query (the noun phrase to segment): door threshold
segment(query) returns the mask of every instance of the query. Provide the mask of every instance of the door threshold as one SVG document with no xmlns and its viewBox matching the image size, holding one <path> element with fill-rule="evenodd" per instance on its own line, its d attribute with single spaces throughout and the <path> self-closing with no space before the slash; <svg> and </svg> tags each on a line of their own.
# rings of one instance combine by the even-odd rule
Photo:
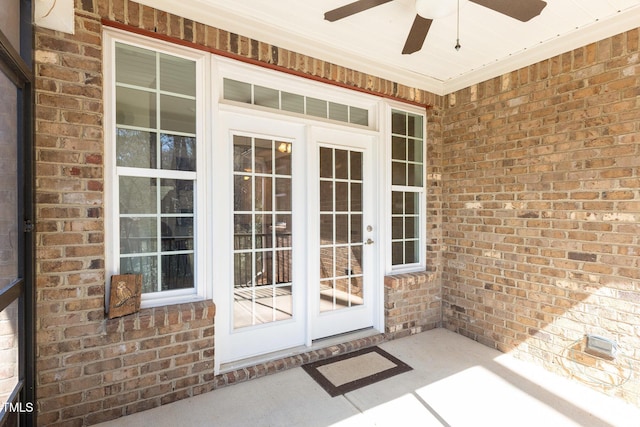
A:
<svg viewBox="0 0 640 427">
<path fill-rule="evenodd" d="M 308 353 L 316 352 L 320 350 L 328 350 L 329 354 L 322 359 L 366 347 L 366 345 L 362 345 L 349 351 L 348 344 L 374 337 L 376 337 L 371 345 L 375 345 L 386 340 L 383 334 L 372 327 L 349 332 L 312 341 L 312 345 L 308 346 L 304 345 L 247 358 L 236 361 L 221 364 L 219 374 L 223 374 L 251 367 L 272 363 L 276 361 L 298 356 Z"/>
</svg>

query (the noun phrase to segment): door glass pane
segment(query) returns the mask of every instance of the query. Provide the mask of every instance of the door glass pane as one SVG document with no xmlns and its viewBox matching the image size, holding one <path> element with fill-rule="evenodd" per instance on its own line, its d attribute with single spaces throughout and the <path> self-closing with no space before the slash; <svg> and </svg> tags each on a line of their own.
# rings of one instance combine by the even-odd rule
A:
<svg viewBox="0 0 640 427">
<path fill-rule="evenodd" d="M 362 179 L 363 161 L 362 152 L 320 147 L 320 192 L 319 196 L 320 216 L 320 312 L 343 309 L 363 304 L 361 283 L 363 275 L 362 261 L 363 233 L 362 214 L 363 184 Z"/>
<path fill-rule="evenodd" d="M 288 319 L 292 318 L 292 226 L 291 143 L 271 139 L 233 136 L 234 168 L 234 279 L 233 324 L 235 329 Z"/>
</svg>

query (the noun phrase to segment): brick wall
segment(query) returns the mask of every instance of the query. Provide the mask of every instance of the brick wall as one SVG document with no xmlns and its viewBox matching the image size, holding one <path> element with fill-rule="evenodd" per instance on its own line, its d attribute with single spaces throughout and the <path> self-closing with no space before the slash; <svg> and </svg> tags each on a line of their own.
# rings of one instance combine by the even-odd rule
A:
<svg viewBox="0 0 640 427">
<path fill-rule="evenodd" d="M 76 0 L 76 24 L 74 36 L 36 28 L 35 64 L 36 94 L 35 124 L 36 128 L 37 288 L 37 379 L 40 426 L 76 426 L 92 424 L 139 411 L 210 390 L 217 386 L 277 370 L 284 362 L 272 368 L 213 377 L 213 302 L 206 302 L 142 310 L 138 314 L 108 321 L 104 314 L 105 281 L 104 258 L 104 225 L 103 190 L 105 186 L 103 164 L 104 147 L 101 19 L 106 19 L 161 35 L 296 72 L 381 94 L 435 106 L 429 113 L 430 127 L 429 153 L 437 153 L 436 137 L 439 130 L 442 98 L 437 96 L 268 45 L 127 1 Z M 440 156 L 434 154 L 428 167 L 430 192 L 428 208 L 434 215 L 441 208 L 439 170 Z M 439 257 L 440 219 L 435 219 L 430 225 L 429 265 L 436 271 Z M 436 326 L 432 318 L 416 315 L 408 322 L 402 323 L 393 330 L 400 333 L 404 326 L 414 331 Z M 415 294 L 412 284 L 413 306 L 420 309 L 426 305 L 420 298 L 431 298 L 432 291 Z M 407 289 L 393 285 L 385 289 L 388 299 Z M 433 287 L 433 281 L 421 281 L 420 286 Z"/>
<path fill-rule="evenodd" d="M 640 52 L 638 46 L 640 33 L 637 29 L 549 59 L 449 95 L 443 127 L 443 179 L 445 183 L 443 277 L 444 319 L 446 327 L 500 350 L 507 351 L 640 405 L 640 240 Z M 621 354 L 613 362 L 584 353 L 584 334 L 597 334 L 618 342 Z"/>
</svg>

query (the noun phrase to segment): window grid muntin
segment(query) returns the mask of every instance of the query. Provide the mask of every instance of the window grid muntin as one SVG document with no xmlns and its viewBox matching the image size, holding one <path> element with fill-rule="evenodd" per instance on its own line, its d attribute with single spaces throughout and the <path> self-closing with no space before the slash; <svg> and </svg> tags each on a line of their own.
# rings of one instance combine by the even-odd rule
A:
<svg viewBox="0 0 640 427">
<path fill-rule="evenodd" d="M 331 150 L 331 177 L 322 176 L 323 167 L 320 167 L 319 183 L 326 182 L 331 183 L 331 209 L 323 209 L 321 192 L 319 192 L 319 210 L 320 220 L 324 214 L 331 217 L 331 238 L 329 243 L 323 243 L 322 234 L 320 238 L 320 292 L 331 290 L 331 308 L 323 309 L 321 305 L 320 312 L 329 311 L 361 305 L 363 303 L 354 303 L 354 297 L 363 298 L 365 292 L 362 288 L 364 275 L 363 263 L 363 229 L 359 233 L 360 240 L 354 241 L 353 219 L 356 215 L 360 217 L 360 227 L 363 227 L 363 212 L 362 208 L 363 186 L 362 168 L 364 159 L 361 152 L 356 150 L 341 149 L 326 147 L 320 147 L 320 153 L 324 150 Z M 336 151 L 347 152 L 347 178 L 337 178 L 336 157 Z M 337 206 L 337 182 L 346 184 L 347 194 L 346 209 L 340 211 Z M 331 249 L 331 277 L 322 276 L 323 250 Z M 339 243 L 337 215 L 346 216 L 346 232 L 347 240 L 343 243 Z M 347 283 L 346 292 L 347 298 L 346 307 L 339 307 L 337 302 L 339 290 L 337 284 L 341 281 Z M 353 203 L 352 184 L 360 184 L 360 210 L 352 209 Z M 339 262 L 338 253 L 346 249 L 347 255 L 347 268 L 343 275 L 338 272 Z M 353 178 L 353 156 L 354 152 L 360 155 L 359 178 Z M 360 250 L 360 264 L 357 273 L 353 273 L 357 262 L 354 258 L 354 250 Z M 354 294 L 355 285 L 359 281 L 362 295 Z M 322 153 L 319 160 L 322 162 Z M 319 232 L 323 231 L 321 226 Z"/>
<path fill-rule="evenodd" d="M 307 96 L 250 83 L 228 78 L 223 78 L 223 98 L 228 100 L 290 112 L 346 123 L 369 127 L 369 110 L 351 105 L 339 103 L 311 96 Z M 268 105 L 262 101 L 256 102 L 256 89 L 262 90 L 266 89 L 277 92 L 277 107 Z M 302 110 L 294 110 L 285 108 L 284 96 L 302 97 Z M 246 93 L 244 97 L 234 97 L 232 93 L 231 88 L 228 84 L 237 84 L 242 85 Z M 310 108 L 312 103 L 324 103 L 324 112 L 315 115 Z M 346 108 L 347 117 L 343 119 L 335 118 L 335 108 Z"/>
<path fill-rule="evenodd" d="M 116 146 L 118 145 L 118 133 L 119 129 L 146 132 L 155 135 L 155 168 L 144 168 L 124 166 L 116 166 L 117 187 L 120 187 L 120 177 L 144 177 L 156 180 L 156 214 L 123 214 L 118 208 L 118 232 L 121 236 L 123 219 L 144 218 L 156 218 L 156 251 L 146 252 L 127 253 L 123 254 L 119 248 L 119 269 L 121 274 L 136 273 L 135 271 L 122 271 L 123 260 L 130 260 L 155 257 L 155 283 L 151 283 L 153 291 L 144 293 L 149 294 L 161 292 L 167 292 L 180 294 L 183 290 L 187 290 L 191 293 L 195 287 L 195 251 L 197 234 L 195 217 L 196 205 L 196 172 L 168 169 L 162 169 L 162 135 L 194 138 L 196 142 L 196 151 L 198 140 L 196 132 L 182 132 L 163 128 L 161 119 L 162 111 L 162 96 L 166 95 L 194 101 L 194 108 L 197 108 L 197 96 L 187 95 L 160 89 L 161 82 L 161 57 L 174 57 L 160 51 L 132 46 L 125 43 L 115 42 L 116 65 L 118 61 L 118 48 L 142 50 L 155 56 L 155 75 L 152 81 L 156 83 L 154 88 L 119 82 L 116 77 L 114 94 L 119 87 L 155 94 L 155 127 L 147 126 L 137 126 L 118 123 L 117 113 L 115 122 Z M 161 193 L 162 179 L 192 181 L 191 204 L 191 213 L 178 214 L 162 213 L 162 197 Z M 162 218 L 190 218 L 192 224 L 191 249 L 166 251 L 162 249 Z M 167 257 L 177 255 L 190 256 L 190 286 L 184 287 L 169 288 L 163 291 L 163 256 Z M 194 111 L 194 131 L 196 126 L 197 111 Z M 197 157 L 194 157 L 193 162 L 195 168 Z M 146 278 L 143 274 L 143 289 Z M 196 79 L 194 64 L 194 82 Z M 117 147 L 115 151 L 116 157 L 118 152 Z M 115 102 L 117 107 L 117 96 Z M 167 265 L 166 269 L 171 270 Z"/>
<path fill-rule="evenodd" d="M 249 170 L 237 170 L 234 157 L 233 173 L 234 181 L 236 177 L 245 178 L 251 182 L 251 193 L 249 198 L 251 209 L 236 209 L 235 200 L 237 190 L 234 183 L 234 205 L 233 209 L 234 233 L 238 232 L 237 216 L 242 215 L 251 217 L 250 240 L 250 248 L 237 248 L 235 241 L 233 246 L 234 269 L 233 281 L 234 285 L 234 303 L 245 295 L 250 298 L 251 316 L 251 324 L 239 324 L 234 319 L 234 328 L 238 328 L 266 323 L 258 321 L 258 297 L 265 294 L 265 290 L 271 293 L 271 319 L 266 322 L 273 322 L 293 317 L 293 313 L 284 313 L 279 315 L 280 307 L 276 299 L 280 294 L 293 286 L 292 279 L 291 260 L 293 247 L 290 238 L 288 246 L 277 246 L 278 236 L 278 217 L 285 216 L 292 219 L 292 210 L 279 210 L 277 206 L 277 179 L 288 179 L 290 183 L 289 188 L 289 197 L 291 197 L 292 174 L 290 168 L 288 174 L 276 173 L 276 152 L 283 143 L 288 156 L 292 151 L 292 143 L 271 138 L 271 172 L 256 172 L 256 140 L 267 141 L 262 137 L 240 137 L 250 141 L 251 162 Z M 271 178 L 270 210 L 256 210 L 256 178 Z M 256 216 L 269 215 L 271 220 L 271 247 L 258 247 L 256 235 Z M 238 264 L 239 256 L 244 255 L 250 255 L 251 269 L 251 283 L 243 286 L 237 282 Z M 262 265 L 267 264 L 268 257 L 263 256 L 271 253 L 271 259 L 269 267 L 272 279 L 270 284 L 258 284 L 258 258 L 262 257 Z M 278 272 L 278 264 L 275 260 L 284 256 L 285 253 L 289 253 L 288 262 L 288 271 L 285 275 L 289 280 L 277 282 Z M 236 135 L 233 139 L 233 145 L 236 146 Z M 291 289 L 287 294 L 291 295 Z"/>
<path fill-rule="evenodd" d="M 424 141 L 424 116 L 394 109 L 391 112 L 391 180 L 391 222 L 390 241 L 391 251 L 390 263 L 393 269 L 410 267 L 421 264 L 422 241 L 424 232 L 421 228 L 421 218 L 423 213 L 424 185 L 425 172 L 424 167 L 425 150 Z M 415 210 L 412 214 L 406 212 L 406 198 L 409 194 L 415 198 Z M 407 220 L 414 220 L 417 229 L 414 237 L 407 237 Z M 404 178 L 400 185 L 393 180 L 398 176 L 393 174 L 401 164 L 404 168 Z M 410 181 L 409 170 L 410 166 L 415 167 L 419 172 L 418 180 Z M 419 156 L 414 155 L 412 161 L 410 149 L 412 143 L 420 145 Z M 402 209 L 399 213 L 395 204 L 395 194 L 402 194 Z M 401 224 L 401 238 L 397 234 L 397 224 L 399 220 Z M 404 142 L 404 147 L 400 149 L 395 144 Z M 406 253 L 413 249 L 410 256 Z M 397 248 L 401 248 L 400 253 Z"/>
</svg>

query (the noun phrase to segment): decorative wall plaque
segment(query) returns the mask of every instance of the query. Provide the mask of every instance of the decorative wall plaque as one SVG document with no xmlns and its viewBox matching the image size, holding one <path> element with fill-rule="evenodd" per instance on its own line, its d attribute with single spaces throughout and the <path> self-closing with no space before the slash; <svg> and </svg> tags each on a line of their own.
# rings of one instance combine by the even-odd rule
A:
<svg viewBox="0 0 640 427">
<path fill-rule="evenodd" d="M 123 316 L 137 312 L 140 308 L 142 281 L 142 274 L 126 274 L 124 275 L 113 275 L 111 281 L 111 286 L 109 308 L 108 318 L 111 319 Z"/>
</svg>

